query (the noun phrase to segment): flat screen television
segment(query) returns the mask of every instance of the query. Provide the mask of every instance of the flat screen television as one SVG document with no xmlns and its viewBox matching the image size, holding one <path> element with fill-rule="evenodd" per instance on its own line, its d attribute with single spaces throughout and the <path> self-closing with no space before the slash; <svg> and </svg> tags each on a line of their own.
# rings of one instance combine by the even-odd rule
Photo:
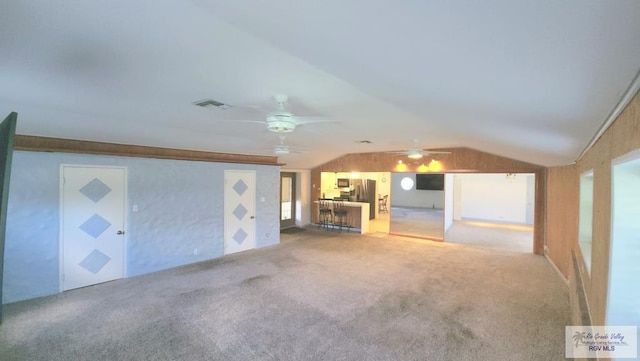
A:
<svg viewBox="0 0 640 361">
<path fill-rule="evenodd" d="M 416 174 L 416 190 L 444 190 L 444 174 Z"/>
</svg>

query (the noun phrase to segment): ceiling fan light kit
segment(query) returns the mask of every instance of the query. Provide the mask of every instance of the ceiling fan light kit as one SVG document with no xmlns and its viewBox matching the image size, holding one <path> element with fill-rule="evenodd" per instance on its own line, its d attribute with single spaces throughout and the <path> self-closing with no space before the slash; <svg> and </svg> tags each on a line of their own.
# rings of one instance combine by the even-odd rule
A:
<svg viewBox="0 0 640 361">
<path fill-rule="evenodd" d="M 266 119 L 266 124 L 268 130 L 273 132 L 282 133 L 292 132 L 296 127 L 296 123 L 290 115 L 284 114 L 277 114 L 273 115 L 269 115 Z"/>
<path fill-rule="evenodd" d="M 413 159 L 420 159 L 424 156 L 423 155 L 421 151 L 414 151 L 410 150 L 408 153 L 408 158 Z"/>
</svg>

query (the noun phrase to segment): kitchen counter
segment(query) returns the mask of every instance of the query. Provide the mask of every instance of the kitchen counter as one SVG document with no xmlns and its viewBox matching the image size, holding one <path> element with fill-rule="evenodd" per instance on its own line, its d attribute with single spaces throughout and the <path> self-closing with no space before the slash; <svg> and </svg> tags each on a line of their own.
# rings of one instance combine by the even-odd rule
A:
<svg viewBox="0 0 640 361">
<path fill-rule="evenodd" d="M 349 221 L 351 228 L 360 229 L 360 233 L 364 234 L 369 232 L 369 223 L 370 205 L 368 202 L 346 201 L 342 201 L 345 207 L 347 207 L 347 217 Z M 334 201 L 329 199 L 327 201 L 332 203 Z M 313 203 L 318 203 L 318 200 Z"/>
</svg>

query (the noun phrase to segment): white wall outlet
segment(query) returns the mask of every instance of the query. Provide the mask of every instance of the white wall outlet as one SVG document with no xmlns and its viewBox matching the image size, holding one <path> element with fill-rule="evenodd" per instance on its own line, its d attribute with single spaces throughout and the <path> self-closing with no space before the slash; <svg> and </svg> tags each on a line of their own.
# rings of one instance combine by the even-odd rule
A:
<svg viewBox="0 0 640 361">
<path fill-rule="evenodd" d="M 138 205 L 136 204 L 135 203 L 132 207 L 132 211 L 134 212 L 138 212 Z"/>
<path fill-rule="evenodd" d="M 198 248 L 194 248 L 193 254 L 197 256 L 199 254 L 199 250 Z"/>
</svg>

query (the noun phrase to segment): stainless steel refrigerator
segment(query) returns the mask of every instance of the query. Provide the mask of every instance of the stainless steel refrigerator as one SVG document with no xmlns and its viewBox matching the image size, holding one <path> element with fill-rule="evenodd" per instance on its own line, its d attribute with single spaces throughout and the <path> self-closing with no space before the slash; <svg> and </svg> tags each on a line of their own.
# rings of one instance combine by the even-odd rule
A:
<svg viewBox="0 0 640 361">
<path fill-rule="evenodd" d="M 352 182 L 355 201 L 362 202 L 367 202 L 370 206 L 370 210 L 369 219 L 374 219 L 375 217 L 376 188 L 376 181 L 368 179 L 353 179 Z"/>
</svg>

